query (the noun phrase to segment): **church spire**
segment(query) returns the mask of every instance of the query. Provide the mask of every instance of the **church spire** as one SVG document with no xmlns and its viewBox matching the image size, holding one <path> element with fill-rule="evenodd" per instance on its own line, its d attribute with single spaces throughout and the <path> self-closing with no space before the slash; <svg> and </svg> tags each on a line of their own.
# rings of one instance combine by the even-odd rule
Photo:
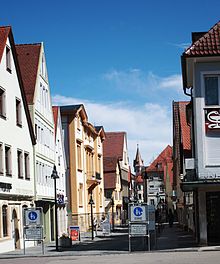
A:
<svg viewBox="0 0 220 264">
<path fill-rule="evenodd" d="M 140 173 L 141 171 L 141 169 L 144 165 L 143 160 L 142 160 L 139 148 L 139 146 L 137 143 L 137 150 L 135 159 L 133 163 L 134 170 L 136 174 L 136 175 Z"/>
</svg>

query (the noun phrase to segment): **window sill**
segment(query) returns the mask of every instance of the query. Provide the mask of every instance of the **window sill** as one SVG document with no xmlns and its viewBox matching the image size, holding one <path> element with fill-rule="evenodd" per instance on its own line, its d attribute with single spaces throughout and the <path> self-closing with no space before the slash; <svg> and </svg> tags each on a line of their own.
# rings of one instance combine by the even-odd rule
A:
<svg viewBox="0 0 220 264">
<path fill-rule="evenodd" d="M 22 128 L 22 124 L 18 123 L 16 125 L 21 128 Z"/>
<path fill-rule="evenodd" d="M 8 66 L 6 69 L 11 75 L 12 71 Z"/>
<path fill-rule="evenodd" d="M 4 119 L 5 120 L 6 120 L 6 116 L 2 114 L 0 114 L 0 118 Z"/>
</svg>

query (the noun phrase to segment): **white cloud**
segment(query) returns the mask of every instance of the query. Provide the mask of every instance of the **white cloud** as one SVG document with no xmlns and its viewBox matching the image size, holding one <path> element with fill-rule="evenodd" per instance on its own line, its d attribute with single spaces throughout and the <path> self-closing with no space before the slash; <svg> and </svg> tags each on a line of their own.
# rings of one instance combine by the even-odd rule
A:
<svg viewBox="0 0 220 264">
<path fill-rule="evenodd" d="M 129 157 L 131 166 L 136 153 L 137 142 L 138 143 L 141 151 L 142 158 L 145 162 L 146 165 L 161 152 L 166 145 L 171 143 L 171 120 L 170 113 L 168 109 L 157 104 L 148 103 L 143 106 L 139 106 L 135 107 L 124 102 L 114 103 L 97 103 L 86 100 L 58 95 L 54 95 L 52 98 L 54 106 L 55 105 L 84 104 L 88 117 L 89 121 L 95 125 L 103 125 L 105 131 L 126 131 L 128 140 Z"/>
<path fill-rule="evenodd" d="M 131 69 L 126 71 L 121 71 L 113 70 L 108 72 L 103 75 L 103 79 L 113 85 L 118 89 L 132 92 L 136 93 L 137 92 L 142 95 L 147 95 L 153 92 L 158 93 L 158 89 L 159 90 L 166 92 L 170 90 L 180 93 L 182 93 L 182 76 L 177 74 L 166 77 L 162 77 L 158 76 L 151 72 L 145 73 L 139 69 Z"/>
</svg>

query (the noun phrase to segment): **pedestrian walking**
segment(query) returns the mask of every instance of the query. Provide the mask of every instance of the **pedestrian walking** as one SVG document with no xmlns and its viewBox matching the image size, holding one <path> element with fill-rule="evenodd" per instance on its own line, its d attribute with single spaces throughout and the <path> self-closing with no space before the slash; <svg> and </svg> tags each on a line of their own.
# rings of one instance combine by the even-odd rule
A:
<svg viewBox="0 0 220 264">
<path fill-rule="evenodd" d="M 169 209 L 168 218 L 169 223 L 169 227 L 172 227 L 173 225 L 174 220 L 174 216 L 172 211 L 173 210 Z"/>
</svg>

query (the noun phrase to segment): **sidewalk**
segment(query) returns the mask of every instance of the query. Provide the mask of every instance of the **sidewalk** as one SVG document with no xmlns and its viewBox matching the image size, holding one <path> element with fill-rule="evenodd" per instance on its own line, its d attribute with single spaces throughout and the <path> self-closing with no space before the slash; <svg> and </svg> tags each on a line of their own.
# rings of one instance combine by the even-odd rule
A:
<svg viewBox="0 0 220 264">
<path fill-rule="evenodd" d="M 75 242 L 71 248 L 62 248 L 58 253 L 55 249 L 55 243 L 46 244 L 44 248 L 44 256 L 42 253 L 42 249 L 41 245 L 29 248 L 26 248 L 26 254 L 24 255 L 23 249 L 0 254 L 0 259 L 20 258 L 29 257 L 41 257 L 76 256 L 103 255 L 112 254 L 129 254 L 128 235 L 128 228 L 120 228 L 115 230 L 116 231 L 109 236 L 103 237 L 95 237 L 93 241 L 89 238 L 85 238 L 80 242 Z M 150 251 L 154 253 L 165 252 L 170 252 L 209 251 L 213 251 L 220 250 L 220 246 L 215 246 L 199 247 L 191 234 L 183 230 L 176 224 L 171 228 L 166 223 L 162 231 L 156 238 L 157 243 L 156 248 Z M 142 238 L 138 237 L 133 239 L 134 250 L 132 250 L 132 253 L 145 252 L 147 253 L 149 251 L 143 251 L 142 243 L 140 243 Z"/>
</svg>

